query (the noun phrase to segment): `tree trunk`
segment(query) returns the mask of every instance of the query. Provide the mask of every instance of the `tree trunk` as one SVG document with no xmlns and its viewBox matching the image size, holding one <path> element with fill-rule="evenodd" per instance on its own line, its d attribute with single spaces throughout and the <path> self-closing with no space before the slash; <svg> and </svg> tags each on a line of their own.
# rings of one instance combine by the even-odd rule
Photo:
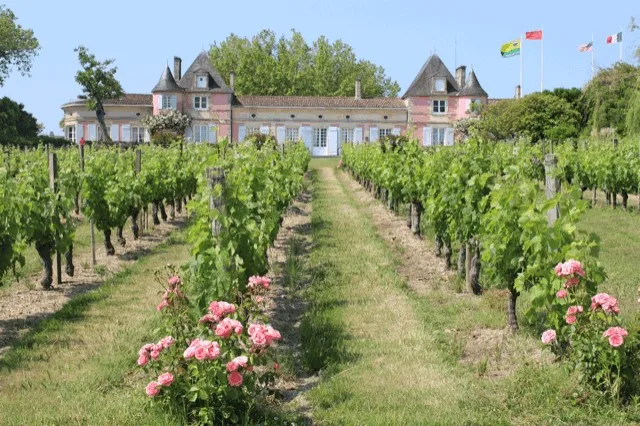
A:
<svg viewBox="0 0 640 426">
<path fill-rule="evenodd" d="M 159 225 L 160 223 L 160 221 L 158 217 L 159 207 L 159 202 L 157 201 L 153 201 L 152 204 L 152 214 L 153 224 L 155 225 Z"/>
<path fill-rule="evenodd" d="M 411 202 L 411 230 L 414 235 L 421 236 L 421 223 L 422 207 L 421 203 L 417 202 Z"/>
<path fill-rule="evenodd" d="M 592 206 L 596 206 L 597 200 L 597 189 L 595 188 L 593 189 Z"/>
<path fill-rule="evenodd" d="M 446 241 L 444 244 L 444 253 L 445 265 L 447 270 L 451 269 L 452 264 L 451 263 L 452 252 L 451 243 L 450 241 Z"/>
<path fill-rule="evenodd" d="M 473 247 L 474 251 L 473 256 L 471 260 L 467 285 L 468 285 L 468 291 L 476 295 L 480 295 L 482 293 L 482 289 L 479 283 L 480 272 L 481 268 L 480 251 L 480 246 L 478 241 L 474 239 Z"/>
<path fill-rule="evenodd" d="M 465 242 L 461 242 L 458 257 L 457 270 L 457 276 L 463 279 L 466 277 L 466 246 Z"/>
<path fill-rule="evenodd" d="M 624 209 L 626 210 L 628 207 L 628 193 L 624 191 L 621 193 L 622 199 L 622 204 Z"/>
<path fill-rule="evenodd" d="M 100 126 L 105 141 L 110 142 L 112 141 L 110 136 L 110 132 L 107 129 L 106 124 L 104 119 L 105 115 L 105 111 L 102 102 L 97 102 L 96 105 L 96 116 Z"/>
<path fill-rule="evenodd" d="M 43 265 L 44 271 L 44 275 L 40 282 L 43 289 L 50 289 L 53 281 L 53 267 L 51 253 L 52 252 L 50 244 L 42 244 L 36 243 L 35 247 L 41 259 Z"/>
<path fill-rule="evenodd" d="M 436 235 L 435 240 L 435 252 L 436 256 L 440 257 L 442 254 L 442 250 L 443 244 L 442 240 L 440 236 Z"/>
<path fill-rule="evenodd" d="M 74 273 L 73 254 L 73 245 L 71 244 L 65 254 L 65 270 L 66 274 L 70 277 L 74 277 Z"/>
<path fill-rule="evenodd" d="M 610 205 L 611 203 L 611 194 L 609 192 L 605 192 L 606 204 L 606 205 Z"/>
<path fill-rule="evenodd" d="M 162 221 L 166 223 L 168 219 L 168 217 L 165 209 L 164 202 L 160 201 L 159 204 L 160 215 L 162 219 Z"/>
<path fill-rule="evenodd" d="M 118 226 L 116 230 L 117 240 L 121 247 L 125 247 L 126 243 L 126 241 L 123 235 L 123 228 L 122 226 Z"/>
<path fill-rule="evenodd" d="M 509 283 L 509 295 L 507 307 L 508 321 L 509 326 L 512 332 L 517 332 L 519 327 L 518 326 L 517 318 L 516 307 L 517 298 L 519 295 L 518 291 L 513 287 L 514 285 L 513 283 Z"/>
<path fill-rule="evenodd" d="M 413 213 L 413 203 L 409 203 L 408 207 L 407 226 L 408 228 L 412 229 Z"/>
<path fill-rule="evenodd" d="M 170 221 L 174 221 L 176 216 L 175 205 L 175 203 L 173 199 L 168 203 L 169 205 L 169 215 Z"/>
<path fill-rule="evenodd" d="M 74 199 L 74 210 L 76 215 L 78 215 L 80 212 L 80 207 L 79 203 L 80 193 L 78 192 L 76 192 Z"/>
<path fill-rule="evenodd" d="M 175 199 L 176 212 L 179 214 L 182 214 L 182 201 L 181 197 L 179 197 Z"/>
<path fill-rule="evenodd" d="M 134 239 L 134 240 L 138 240 L 139 236 L 139 227 L 138 222 L 139 210 L 137 209 L 132 209 L 131 214 L 131 229 Z"/>
<path fill-rule="evenodd" d="M 115 255 L 115 249 L 111 242 L 111 229 L 108 229 L 104 231 L 104 243 L 106 251 L 107 256 L 110 256 Z"/>
<path fill-rule="evenodd" d="M 611 204 L 614 209 L 617 207 L 617 193 L 613 192 L 611 195 Z"/>
<path fill-rule="evenodd" d="M 392 211 L 393 211 L 393 205 L 394 201 L 390 191 L 388 189 L 387 191 L 387 208 Z"/>
<path fill-rule="evenodd" d="M 466 242 L 465 247 L 466 254 L 465 263 L 465 284 L 467 289 L 471 288 L 470 287 L 469 282 L 470 282 L 471 266 L 471 262 L 473 255 L 473 248 L 472 243 L 471 245 L 472 240 L 470 240 Z"/>
</svg>

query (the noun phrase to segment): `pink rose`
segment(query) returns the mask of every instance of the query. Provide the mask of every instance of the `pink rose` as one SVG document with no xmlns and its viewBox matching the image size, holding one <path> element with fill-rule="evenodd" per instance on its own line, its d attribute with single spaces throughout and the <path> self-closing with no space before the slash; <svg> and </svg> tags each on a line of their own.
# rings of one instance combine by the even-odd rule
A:
<svg viewBox="0 0 640 426">
<path fill-rule="evenodd" d="M 229 338 L 232 332 L 232 329 L 228 323 L 222 322 L 216 326 L 215 333 L 218 336 L 224 338 Z"/>
<path fill-rule="evenodd" d="M 578 275 L 582 277 L 585 277 L 585 273 L 582 265 L 580 262 L 573 259 L 571 259 L 565 263 L 567 263 L 569 273 Z"/>
<path fill-rule="evenodd" d="M 248 357 L 244 356 L 238 356 L 231 361 L 237 364 L 237 365 L 241 367 L 245 367 L 247 365 L 248 361 Z"/>
<path fill-rule="evenodd" d="M 173 276 L 168 279 L 168 284 L 169 286 L 174 287 L 181 283 L 181 279 L 177 276 Z"/>
<path fill-rule="evenodd" d="M 174 381 L 174 376 L 169 372 L 167 372 L 162 374 L 158 377 L 158 381 L 157 381 L 160 386 L 167 386 L 171 385 Z"/>
<path fill-rule="evenodd" d="M 214 323 L 219 321 L 219 317 L 214 314 L 208 313 L 209 314 L 205 314 L 199 321 L 201 323 L 208 323 L 206 322 Z"/>
<path fill-rule="evenodd" d="M 255 346 L 260 347 L 265 346 L 267 343 L 267 339 L 265 334 L 261 332 L 257 332 L 252 336 L 250 336 L 252 341 Z"/>
<path fill-rule="evenodd" d="M 563 299 L 567 297 L 568 293 L 566 290 L 562 289 L 556 293 L 556 295 L 558 298 Z"/>
<path fill-rule="evenodd" d="M 572 315 L 570 316 L 566 316 L 565 319 L 567 324 L 573 324 L 577 321 L 576 316 Z"/>
<path fill-rule="evenodd" d="M 164 299 L 159 303 L 156 308 L 159 312 L 160 311 L 166 307 L 169 306 L 169 303 L 167 299 Z"/>
<path fill-rule="evenodd" d="M 147 352 L 152 350 L 155 346 L 155 344 L 149 343 L 150 344 L 146 344 L 141 348 L 146 351 L 148 351 Z"/>
<path fill-rule="evenodd" d="M 168 336 L 160 340 L 159 345 L 161 345 L 163 349 L 165 349 L 169 347 L 175 343 L 175 341 L 173 337 L 172 336 Z"/>
<path fill-rule="evenodd" d="M 557 276 L 561 276 L 562 275 L 563 265 L 562 263 L 558 263 L 555 268 L 555 272 Z"/>
<path fill-rule="evenodd" d="M 239 366 L 238 364 L 233 361 L 231 361 L 226 364 L 226 368 L 228 372 L 233 372 L 237 370 Z"/>
<path fill-rule="evenodd" d="M 160 389 L 159 385 L 156 381 L 152 381 L 147 385 L 145 389 L 147 396 L 152 397 L 156 396 L 160 391 Z"/>
<path fill-rule="evenodd" d="M 198 345 L 200 346 L 196 347 L 195 352 L 194 354 L 196 359 L 200 361 L 205 360 L 208 356 L 208 351 L 207 347 L 203 345 Z"/>
<path fill-rule="evenodd" d="M 151 350 L 150 355 L 153 360 L 159 359 L 158 358 L 160 354 L 160 352 L 158 351 L 152 351 Z"/>
<path fill-rule="evenodd" d="M 216 342 L 211 342 L 207 347 L 207 355 L 208 359 L 213 360 L 217 358 L 220 354 L 221 353 L 221 349 L 218 343 Z"/>
<path fill-rule="evenodd" d="M 137 365 L 143 367 L 141 366 L 145 366 L 148 363 L 149 359 L 145 352 L 144 356 L 143 354 L 139 355 L 139 357 L 137 361 Z"/>
<path fill-rule="evenodd" d="M 573 305 L 575 306 L 570 306 L 567 311 L 567 316 L 572 316 L 577 314 L 578 313 L 582 313 L 583 311 L 583 307 L 580 305 Z"/>
<path fill-rule="evenodd" d="M 264 299 L 263 300 L 263 296 L 256 296 L 255 301 L 256 299 L 256 303 L 262 303 Z"/>
<path fill-rule="evenodd" d="M 629 334 L 628 333 L 624 328 L 620 327 L 610 327 L 610 328 L 606 330 L 603 334 L 604 337 L 609 337 L 613 335 L 627 336 Z"/>
<path fill-rule="evenodd" d="M 280 368 L 280 366 L 278 362 L 274 362 L 274 370 L 279 370 Z"/>
<path fill-rule="evenodd" d="M 545 331 L 542 335 L 541 339 L 543 344 L 550 344 L 556 341 L 557 337 L 556 335 L 556 331 L 552 329 L 550 329 Z"/>
<path fill-rule="evenodd" d="M 579 285 L 579 281 L 580 282 L 578 278 L 573 277 L 566 280 L 565 284 L 564 282 L 564 287 L 567 288 L 575 287 L 575 286 Z"/>
<path fill-rule="evenodd" d="M 230 386 L 234 387 L 238 387 L 242 385 L 243 381 L 242 375 L 236 371 L 229 373 L 228 380 L 228 382 Z"/>
<path fill-rule="evenodd" d="M 248 330 L 248 332 L 249 336 L 253 336 L 254 334 L 258 332 L 262 332 L 263 328 L 264 327 L 260 324 L 250 324 Z"/>
<path fill-rule="evenodd" d="M 624 342 L 623 336 L 616 334 L 613 335 L 609 337 L 609 342 L 612 347 L 617 347 L 621 346 Z"/>
</svg>

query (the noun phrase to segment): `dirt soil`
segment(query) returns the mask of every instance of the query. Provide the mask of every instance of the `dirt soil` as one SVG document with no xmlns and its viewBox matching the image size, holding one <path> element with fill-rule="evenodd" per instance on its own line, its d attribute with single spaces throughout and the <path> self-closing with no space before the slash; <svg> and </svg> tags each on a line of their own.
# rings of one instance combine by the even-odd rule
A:
<svg viewBox="0 0 640 426">
<path fill-rule="evenodd" d="M 408 286 L 420 296 L 428 296 L 429 292 L 435 290 L 448 290 L 461 298 L 475 298 L 479 297 L 465 293 L 454 293 L 456 274 L 454 270 L 447 270 L 443 259 L 439 258 L 435 255 L 434 243 L 415 236 L 407 225 L 407 218 L 398 216 L 389 210 L 369 192 L 347 174 L 338 172 L 338 177 L 342 184 L 350 191 L 357 202 L 369 216 L 379 235 L 399 254 L 401 263 L 398 271 L 407 282 Z M 454 332 L 462 341 L 464 348 L 459 362 L 466 364 L 479 366 L 480 375 L 489 378 L 496 378 L 508 375 L 515 371 L 518 365 L 527 362 L 551 362 L 551 357 L 528 337 L 520 334 L 513 335 L 507 326 L 505 313 L 505 327 L 500 329 L 476 329 L 458 336 L 458 331 Z M 501 299 L 500 304 L 506 306 L 506 292 Z M 455 252 L 451 262 L 457 262 Z"/>
<path fill-rule="evenodd" d="M 318 382 L 319 377 L 315 375 L 311 376 L 304 374 L 301 358 L 300 321 L 307 307 L 301 292 L 311 283 L 308 264 L 313 243 L 312 239 L 311 216 L 312 209 L 311 198 L 311 190 L 307 187 L 289 208 L 283 218 L 282 224 L 273 247 L 268 252 L 270 270 L 268 275 L 273 281 L 266 303 L 266 313 L 274 327 L 281 332 L 283 338 L 278 347 L 278 353 L 287 357 L 291 357 L 294 371 L 283 373 L 273 387 L 279 400 L 306 419 L 306 424 L 313 424 L 311 417 L 311 406 L 303 394 Z M 297 257 L 299 262 L 300 279 L 293 285 L 287 284 L 287 273 L 286 266 L 289 249 L 295 238 L 298 249 Z"/>
<path fill-rule="evenodd" d="M 67 276 L 64 271 L 64 256 L 62 260 L 63 283 L 58 286 L 54 260 L 54 282 L 51 290 L 43 290 L 40 286 L 41 273 L 34 274 L 14 283 L 0 294 L 0 357 L 10 348 L 12 344 L 36 324 L 59 310 L 70 300 L 79 295 L 95 289 L 116 273 L 122 270 L 165 240 L 172 231 L 184 225 L 187 216 L 176 214 L 176 219 L 172 222 L 151 225 L 136 242 L 128 226 L 124 229 L 125 247 L 121 247 L 117 242 L 114 229 L 112 233 L 112 242 L 116 250 L 115 256 L 107 256 L 102 242 L 103 238 L 96 229 L 96 252 L 97 268 L 92 268 L 91 248 L 84 252 L 74 252 L 74 277 Z"/>
</svg>

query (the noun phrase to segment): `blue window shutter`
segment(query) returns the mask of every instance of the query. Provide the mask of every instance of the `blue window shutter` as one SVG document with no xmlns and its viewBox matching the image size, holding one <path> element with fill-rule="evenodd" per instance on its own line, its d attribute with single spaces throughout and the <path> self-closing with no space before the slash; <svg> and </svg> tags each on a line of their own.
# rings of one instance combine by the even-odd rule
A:
<svg viewBox="0 0 640 426">
<path fill-rule="evenodd" d="M 238 133 L 237 140 L 239 142 L 245 141 L 244 140 L 246 136 L 246 130 L 245 125 L 239 125 L 238 129 Z"/>
<path fill-rule="evenodd" d="M 123 125 L 121 126 L 122 134 L 122 141 L 125 142 L 130 142 L 131 140 L 131 138 L 130 125 Z"/>
<path fill-rule="evenodd" d="M 158 109 L 161 110 L 163 109 L 163 95 L 159 95 L 158 98 Z"/>
<path fill-rule="evenodd" d="M 176 110 L 177 108 L 177 95 L 172 95 L 171 98 L 171 109 Z"/>
<path fill-rule="evenodd" d="M 370 142 L 374 142 L 378 140 L 378 134 L 379 136 L 378 128 L 376 127 L 371 127 L 370 130 Z"/>
<path fill-rule="evenodd" d="M 432 146 L 432 128 L 428 126 L 424 126 L 426 127 L 423 127 L 423 145 L 426 146 Z"/>
<path fill-rule="evenodd" d="M 76 123 L 76 142 L 79 142 L 81 138 L 85 137 L 84 136 L 84 127 L 82 123 L 78 123 L 77 125 Z"/>
<path fill-rule="evenodd" d="M 277 127 L 277 142 L 281 144 L 285 142 L 285 131 L 286 133 L 285 127 L 281 126 L 279 127 Z"/>
</svg>

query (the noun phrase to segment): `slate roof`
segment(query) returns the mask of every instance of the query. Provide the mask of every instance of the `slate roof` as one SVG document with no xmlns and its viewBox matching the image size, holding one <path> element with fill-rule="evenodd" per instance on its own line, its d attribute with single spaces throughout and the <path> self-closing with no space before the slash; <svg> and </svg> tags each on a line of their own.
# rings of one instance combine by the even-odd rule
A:
<svg viewBox="0 0 640 426">
<path fill-rule="evenodd" d="M 140 94 L 126 93 L 123 97 L 116 99 L 109 99 L 104 101 L 104 105 L 116 105 L 139 106 L 145 106 L 152 107 L 152 94 Z M 87 100 L 78 98 L 63 105 L 63 107 L 68 106 L 79 105 L 83 105 L 87 103 Z"/>
<path fill-rule="evenodd" d="M 457 83 L 454 77 L 439 57 L 434 54 L 429 57 L 407 90 L 402 97 L 404 99 L 408 97 L 423 96 L 436 96 L 444 93 L 434 91 L 434 87 L 435 77 L 446 78 L 446 95 L 457 94 L 459 90 Z"/>
<path fill-rule="evenodd" d="M 163 72 L 158 82 L 152 91 L 153 93 L 160 92 L 175 92 L 183 90 L 176 82 L 170 69 L 168 65 Z"/>
<path fill-rule="evenodd" d="M 192 91 L 201 91 L 221 93 L 234 93 L 226 84 L 224 80 L 214 67 L 207 52 L 202 51 L 183 75 L 178 84 L 182 89 Z M 208 74 L 209 78 L 208 88 L 196 88 L 196 74 L 204 74 Z"/>
<path fill-rule="evenodd" d="M 488 95 L 481 86 L 476 76 L 475 72 L 472 69 L 468 77 L 465 85 L 460 92 L 460 95 L 467 96 L 481 96 L 486 97 Z"/>
<path fill-rule="evenodd" d="M 358 99 L 351 97 L 327 97 L 305 96 L 236 96 L 234 100 L 234 106 L 253 107 L 271 107 L 294 108 L 367 108 L 390 109 L 405 109 L 406 106 L 403 100 L 398 98 L 380 98 Z"/>
</svg>

